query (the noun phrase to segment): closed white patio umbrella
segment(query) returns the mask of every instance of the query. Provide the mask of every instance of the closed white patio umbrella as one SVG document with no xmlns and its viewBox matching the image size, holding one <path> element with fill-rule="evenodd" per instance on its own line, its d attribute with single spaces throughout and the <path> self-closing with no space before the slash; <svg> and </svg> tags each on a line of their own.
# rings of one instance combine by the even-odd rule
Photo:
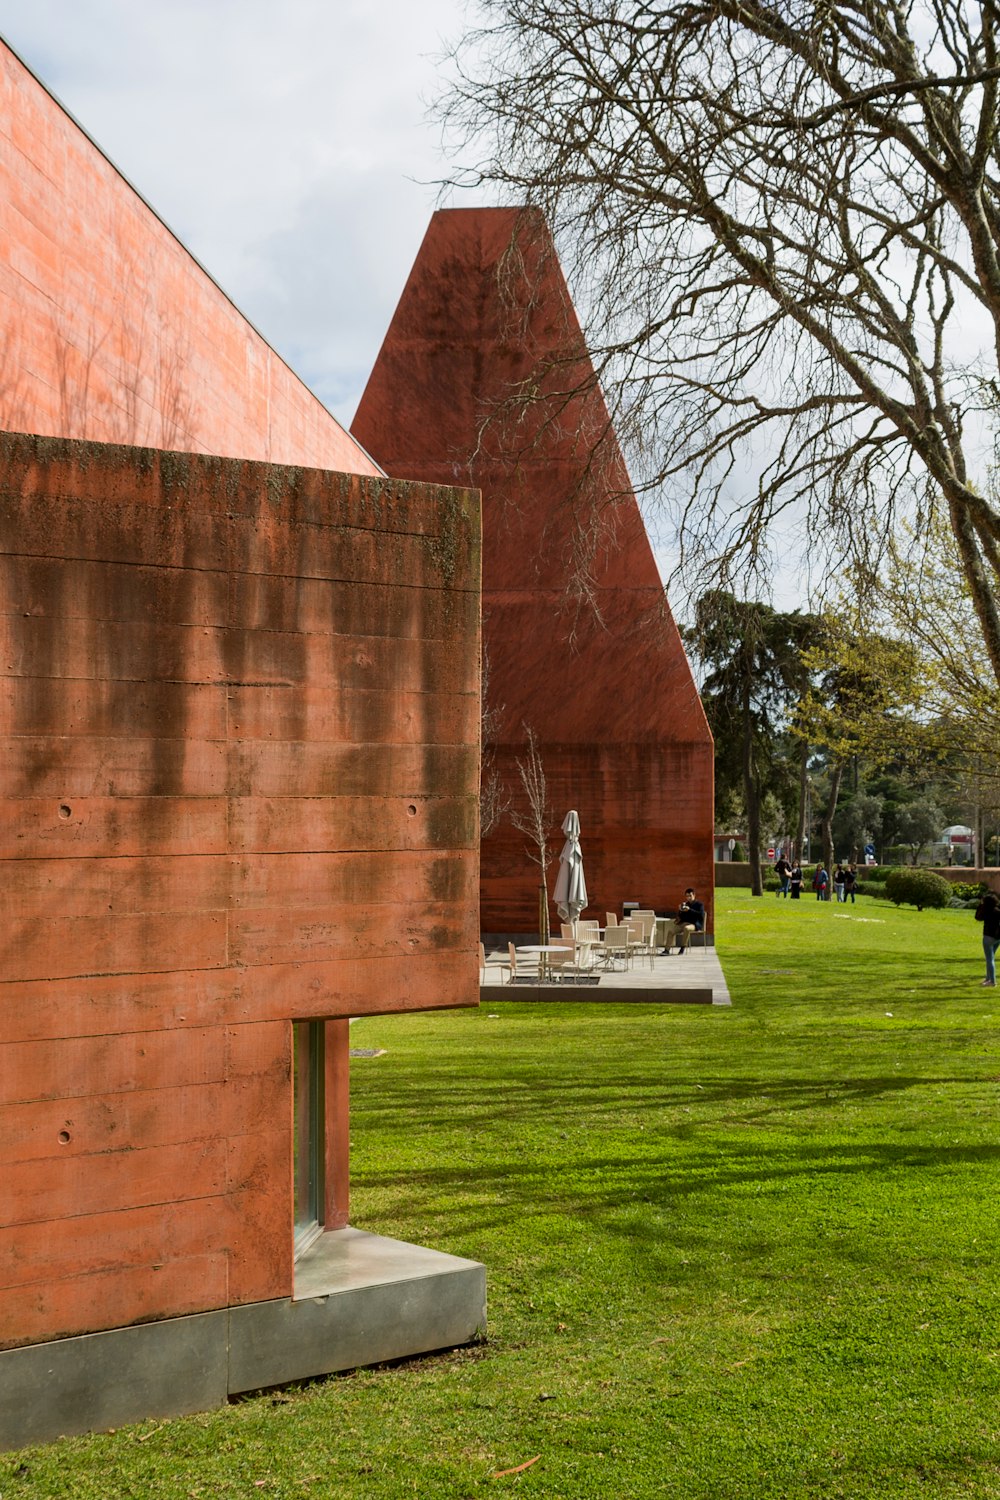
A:
<svg viewBox="0 0 1000 1500">
<path fill-rule="evenodd" d="M 578 814 L 574 809 L 567 813 L 562 825 L 566 840 L 560 855 L 560 863 L 553 894 L 559 916 L 562 922 L 575 922 L 587 904 L 587 893 L 584 873 L 582 852 L 579 839 L 580 825 Z"/>
</svg>

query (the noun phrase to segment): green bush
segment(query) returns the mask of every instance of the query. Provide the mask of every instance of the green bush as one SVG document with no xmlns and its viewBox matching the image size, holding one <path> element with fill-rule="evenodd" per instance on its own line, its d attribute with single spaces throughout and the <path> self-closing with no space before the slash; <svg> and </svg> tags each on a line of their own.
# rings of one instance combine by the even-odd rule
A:
<svg viewBox="0 0 1000 1500">
<path fill-rule="evenodd" d="M 859 879 L 871 882 L 886 882 L 894 867 L 889 865 L 860 866 L 858 870 Z"/>
<path fill-rule="evenodd" d="M 989 888 L 983 882 L 949 882 L 953 896 L 964 904 L 972 902 L 977 904 Z"/>
<path fill-rule="evenodd" d="M 921 910 L 926 907 L 943 908 L 947 906 L 952 896 L 952 885 L 945 879 L 929 870 L 918 868 L 892 870 L 885 884 L 886 894 L 897 906 L 902 903 L 911 904 Z"/>
<path fill-rule="evenodd" d="M 732 851 L 732 862 L 747 862 L 747 855 L 741 843 L 737 840 Z"/>
</svg>

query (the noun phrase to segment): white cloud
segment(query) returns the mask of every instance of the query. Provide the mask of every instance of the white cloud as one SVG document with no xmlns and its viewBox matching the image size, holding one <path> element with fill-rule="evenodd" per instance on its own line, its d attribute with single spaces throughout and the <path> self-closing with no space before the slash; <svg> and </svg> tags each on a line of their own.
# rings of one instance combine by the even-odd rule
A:
<svg viewBox="0 0 1000 1500">
<path fill-rule="evenodd" d="M 276 348 L 341 419 L 349 422 L 436 201 L 434 181 L 446 172 L 438 150 L 439 131 L 425 116 L 439 76 L 435 56 L 463 29 L 463 0 L 386 0 L 378 6 L 356 0 L 204 0 L 173 0 L 142 6 L 120 0 L 0 0 L 0 33 L 72 113 Z"/>
</svg>

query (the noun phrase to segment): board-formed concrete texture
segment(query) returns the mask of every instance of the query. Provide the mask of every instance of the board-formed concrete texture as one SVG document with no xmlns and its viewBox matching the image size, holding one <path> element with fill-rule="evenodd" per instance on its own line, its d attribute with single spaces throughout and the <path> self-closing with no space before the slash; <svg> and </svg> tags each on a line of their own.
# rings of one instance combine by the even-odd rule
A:
<svg viewBox="0 0 1000 1500">
<path fill-rule="evenodd" d="M 274 352 L 153 211 L 26 67 L 0 41 L 0 427 L 36 435 L 0 435 L 0 866 L 4 893 L 0 1006 L 0 1442 L 8 1445 L 214 1404 L 228 1393 L 230 1309 L 281 1308 L 293 1298 L 292 1022 L 321 1020 L 324 1042 L 321 1224 L 335 1232 L 348 1222 L 349 1016 L 477 1003 L 479 607 L 479 497 L 460 490 L 393 483 Z M 400 1355 L 435 1348 L 482 1315 L 474 1294 L 458 1320 L 411 1317 L 407 1288 L 390 1280 L 388 1291 L 357 1290 L 388 1318 L 399 1295 Z M 355 1329 L 351 1358 L 384 1358 L 381 1333 L 368 1356 Z M 311 1329 L 308 1364 L 314 1370 L 322 1331 Z M 306 1374 L 286 1347 L 284 1368 Z"/>
<path fill-rule="evenodd" d="M 378 467 L 272 349 L 94 143 L 9 48 L 0 40 L 0 404 L 0 428 L 65 437 L 127 443 L 376 475 Z"/>
<path fill-rule="evenodd" d="M 621 909 L 625 900 L 658 910 L 675 908 L 689 884 L 703 897 L 713 926 L 713 753 L 711 735 L 548 230 L 537 213 L 500 208 L 443 210 L 434 215 L 400 300 L 351 429 L 388 472 L 407 478 L 478 485 L 483 491 L 483 630 L 498 772 L 516 804 L 526 811 L 516 761 L 525 755 L 526 725 L 537 734 L 554 820 L 552 884 L 561 841 L 557 826 L 569 808 L 578 810 L 591 914 Z M 481 929 L 488 934 L 538 931 L 538 873 L 526 850 L 526 838 L 506 818 L 481 846 Z M 503 404 L 521 381 L 532 381 L 541 399 L 504 417 Z M 579 594 L 586 576 L 592 601 Z"/>
<path fill-rule="evenodd" d="M 478 1004 L 479 499 L 464 490 L 191 455 L 0 434 L 0 877 L 4 894 L 0 1002 L 0 1350 L 293 1297 L 291 1023 L 323 1019 L 327 1035 L 327 1152 L 346 1152 L 349 1016 Z M 332 1163 L 338 1193 L 327 1227 L 346 1222 L 346 1159 Z M 0 1368 L 0 1390 L 19 1377 L 9 1361 Z M 56 1407 L 47 1436 L 64 1430 Z"/>
<path fill-rule="evenodd" d="M 221 1406 L 233 1395 L 288 1382 L 432 1352 L 471 1342 L 484 1331 L 486 1316 L 485 1268 L 479 1263 L 348 1228 L 322 1236 L 297 1263 L 294 1296 L 201 1315 L 165 1320 L 0 1352 L 0 1450 L 148 1419 L 177 1416 Z"/>
</svg>

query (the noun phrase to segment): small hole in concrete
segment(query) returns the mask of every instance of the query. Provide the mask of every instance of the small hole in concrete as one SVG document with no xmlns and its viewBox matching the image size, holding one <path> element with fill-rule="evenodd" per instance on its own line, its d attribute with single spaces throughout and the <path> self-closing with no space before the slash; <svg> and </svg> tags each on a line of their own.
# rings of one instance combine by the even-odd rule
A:
<svg viewBox="0 0 1000 1500">
<path fill-rule="evenodd" d="M 65 803 L 59 806 L 59 816 L 63 819 L 68 819 L 71 815 L 71 807 Z"/>
<path fill-rule="evenodd" d="M 70 1134 L 66 1129 L 59 1132 L 58 1138 L 61 1144 L 69 1143 L 71 1139 Z"/>
<path fill-rule="evenodd" d="M 417 808 L 415 804 L 410 804 L 407 809 L 407 814 L 412 817 L 416 816 Z"/>
</svg>

